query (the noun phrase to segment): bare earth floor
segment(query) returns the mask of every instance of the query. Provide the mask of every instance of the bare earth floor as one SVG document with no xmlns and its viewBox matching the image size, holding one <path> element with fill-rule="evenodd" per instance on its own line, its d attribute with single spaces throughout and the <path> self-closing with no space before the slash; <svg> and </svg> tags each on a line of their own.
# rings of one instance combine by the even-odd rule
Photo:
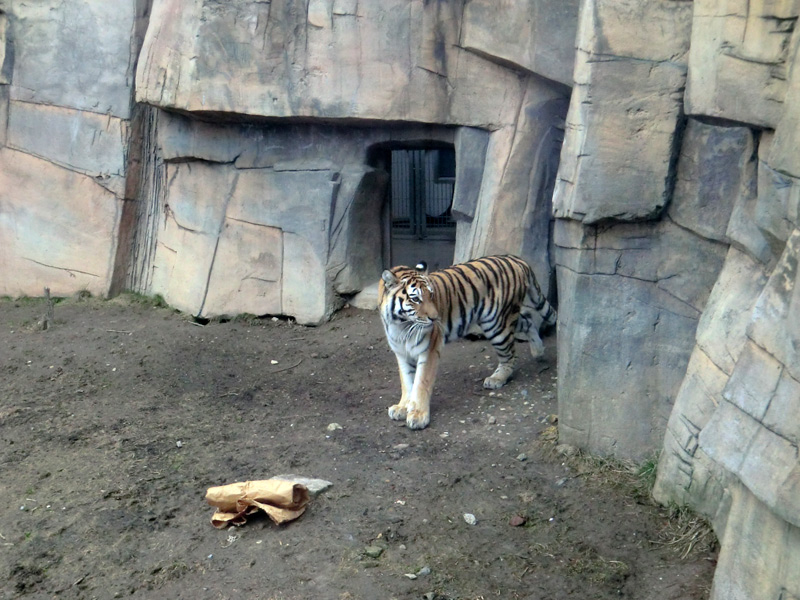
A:
<svg viewBox="0 0 800 600">
<path fill-rule="evenodd" d="M 516 378 L 496 394 L 483 390 L 480 381 L 494 369 L 493 349 L 484 341 L 462 341 L 446 347 L 435 391 L 431 427 L 417 432 L 387 418 L 386 408 L 395 402 L 400 388 L 394 360 L 384 340 L 377 313 L 347 308 L 321 327 L 310 328 L 268 318 L 199 324 L 172 310 L 125 297 L 110 301 L 69 299 L 55 305 L 55 325 L 44 332 L 36 325 L 46 308 L 40 300 L 0 301 L 0 598 L 164 598 L 365 599 L 702 599 L 708 595 L 716 554 L 699 544 L 686 558 L 665 542 L 667 513 L 608 477 L 578 468 L 546 439 L 556 408 L 555 339 L 547 338 L 546 362 L 535 362 L 521 345 L 521 366 Z M 207 487 L 284 473 L 327 479 L 334 485 L 314 500 L 300 519 L 279 527 L 260 515 L 241 528 L 214 530 L 204 498 Z M 474 514 L 476 524 L 465 522 L 464 513 Z"/>
</svg>

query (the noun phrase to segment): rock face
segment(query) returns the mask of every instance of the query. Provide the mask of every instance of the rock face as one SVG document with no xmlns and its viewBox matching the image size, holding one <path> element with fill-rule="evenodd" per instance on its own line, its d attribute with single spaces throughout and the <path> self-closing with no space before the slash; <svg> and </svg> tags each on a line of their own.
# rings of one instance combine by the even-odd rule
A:
<svg viewBox="0 0 800 600">
<path fill-rule="evenodd" d="M 203 318 L 243 313 L 287 315 L 314 325 L 376 279 L 390 257 L 392 150 L 452 147 L 456 157 L 452 217 L 456 222 L 455 261 L 503 251 L 524 255 L 559 309 L 559 420 L 561 441 L 592 452 L 637 459 L 661 452 L 655 498 L 690 506 L 710 518 L 723 542 L 712 598 L 800 598 L 796 564 L 800 557 L 800 380 L 797 266 L 800 249 L 800 139 L 800 69 L 796 69 L 799 3 L 787 0 L 534 0 L 461 2 L 321 0 L 136 0 L 0 1 L 0 295 L 38 295 L 46 285 L 55 296 L 85 291 L 104 296 L 125 289 L 163 296 L 169 304 Z"/>
<path fill-rule="evenodd" d="M 590 76 L 621 53 L 599 53 L 596 44 L 614 38 L 613 26 L 635 31 L 626 2 L 585 2 L 582 7 L 574 88 L 555 196 L 557 260 L 559 267 L 559 375 L 560 433 L 563 440 L 594 452 L 640 457 L 663 444 L 654 496 L 661 501 L 687 504 L 710 518 L 723 543 L 711 598 L 787 598 L 800 596 L 800 586 L 791 562 L 797 560 L 800 505 L 798 493 L 798 346 L 800 334 L 796 321 L 798 232 L 797 167 L 790 145 L 796 134 L 794 88 L 797 4 L 748 1 L 743 3 L 695 2 L 691 8 L 691 43 L 669 60 L 686 75 L 686 93 L 681 106 L 664 121 L 649 124 L 673 140 L 672 160 L 665 144 L 640 146 L 628 125 L 631 112 L 605 83 L 581 76 L 588 64 Z M 675 25 L 665 30 L 684 32 L 687 4 L 648 2 L 640 10 L 668 10 Z M 652 88 L 653 79 L 637 77 L 624 88 L 631 98 Z M 613 128 L 624 143 L 613 144 L 603 121 L 623 113 Z M 681 93 L 681 85 L 647 100 L 655 105 Z M 621 175 L 631 164 L 657 176 L 641 180 L 641 173 Z M 660 335 L 667 314 L 669 336 Z M 581 62 L 585 47 L 591 58 Z"/>
<path fill-rule="evenodd" d="M 145 2 L 106 3 L 101 0 L 65 2 L 45 1 L 33 3 L 11 1 L 0 5 L 0 203 L 0 295 L 41 295 L 45 285 L 57 296 L 83 291 L 105 296 L 110 290 L 115 266 L 128 169 L 132 99 L 133 66 L 143 32 Z M 70 76 L 53 77 L 56 71 Z"/>
<path fill-rule="evenodd" d="M 773 2 L 750 0 L 743 2 L 731 0 L 695 0 L 694 5 L 689 74 L 686 93 L 686 113 L 711 116 L 767 127 L 775 127 L 781 118 L 795 46 L 794 29 L 798 8 L 796 3 L 784 1 Z"/>
<path fill-rule="evenodd" d="M 527 77 L 538 60 L 546 62 L 556 81 L 566 81 L 572 66 L 576 3 L 533 0 L 518 3 L 520 15 L 545 14 L 547 19 L 529 20 L 538 29 L 518 56 L 508 56 L 508 49 L 517 46 L 515 32 L 507 29 L 507 18 L 483 21 L 482 6 L 470 6 L 465 13 L 460 3 L 389 0 L 379 3 L 333 0 L 217 3 L 207 0 L 155 0 L 136 79 L 137 100 L 162 107 L 197 112 L 219 112 L 280 117 L 308 117 L 388 120 L 478 126 L 492 129 L 515 122 Z M 478 44 L 479 53 L 463 47 Z"/>
<path fill-rule="evenodd" d="M 669 222 L 621 224 L 606 228 L 587 228 L 568 220 L 556 223 L 556 242 L 559 265 L 559 416 L 560 440 L 594 452 L 643 459 L 661 442 L 675 395 L 683 378 L 698 322 L 709 292 L 724 261 L 726 246 L 700 237 Z M 669 250 L 678 247 L 694 258 L 691 267 Z"/>
<path fill-rule="evenodd" d="M 679 146 L 682 109 L 682 94 L 686 79 L 686 55 L 689 47 L 692 5 L 684 2 L 655 2 L 584 0 L 581 11 L 574 76 L 575 86 L 567 120 L 567 131 L 554 199 L 554 212 L 557 217 L 579 220 L 588 225 L 605 220 L 633 221 L 657 217 L 669 201 L 674 177 L 674 157 Z"/>
<path fill-rule="evenodd" d="M 531 0 L 515 5 L 517 31 L 495 12 L 486 19 L 488 5 L 395 0 L 378 4 L 337 0 L 218 3 L 210 0 L 126 0 L 116 10 L 101 2 L 13 3 L 0 11 L 3 55 L 0 83 L 1 139 L 6 147 L 91 179 L 107 190 L 116 216 L 98 236 L 99 248 L 71 244 L 73 234 L 66 228 L 34 260 L 63 270 L 85 248 L 106 268 L 89 270 L 92 286 L 74 277 L 61 278 L 56 294 L 70 294 L 85 286 L 98 295 L 125 289 L 162 296 L 172 305 L 204 318 L 238 313 L 285 314 L 311 325 L 325 319 L 348 297 L 374 282 L 387 264 L 389 236 L 387 193 L 391 149 L 417 147 L 454 147 L 458 174 L 473 173 L 472 182 L 458 181 L 454 215 L 457 222 L 456 261 L 488 252 L 520 252 L 534 265 L 546 290 L 550 288 L 554 264 L 551 248 L 550 203 L 569 98 L 578 2 Z M 19 197 L 4 194 L 4 263 L 13 266 L 34 256 L 20 240 L 35 235 L 18 215 Z M 41 280 L 16 267 L 17 277 L 0 281 L 0 294 L 38 294 Z M 64 211 L 80 210 L 85 198 L 73 200 L 62 194 L 52 197 Z M 49 77 L 61 57 L 67 57 L 70 78 Z M 86 41 L 74 53 L 74 35 Z M 525 48 L 519 47 L 517 33 L 525 36 Z"/>
<path fill-rule="evenodd" d="M 159 112 L 153 134 L 158 175 L 145 192 L 159 218 L 150 221 L 142 244 L 153 250 L 138 255 L 128 287 L 148 293 L 160 293 L 174 306 L 204 317 L 240 312 L 288 314 L 307 324 L 326 319 L 345 297 L 375 282 L 388 260 L 387 188 L 389 173 L 388 150 L 434 143 L 455 148 L 458 174 L 471 173 L 472 181 L 457 179 L 453 211 L 458 227 L 455 261 L 493 252 L 519 252 L 532 263 L 548 291 L 553 267 L 550 238 L 550 203 L 567 110 L 577 3 L 532 2 L 518 7 L 547 17 L 531 21 L 527 48 L 515 54 L 513 32 L 503 31 L 504 22 L 485 20 L 477 3 L 466 11 L 454 3 L 392 2 L 377 4 L 334 1 L 245 3 L 164 0 L 155 2 L 136 75 L 136 97 L 140 102 L 202 116 L 234 113 L 239 120 L 268 117 L 277 120 L 236 125 L 215 125 Z M 313 124 L 308 118 L 359 122 L 359 128 Z M 545 64 L 552 82 L 534 74 L 534 66 Z M 497 51 L 487 44 L 496 38 Z"/>
<path fill-rule="evenodd" d="M 4 241 L 0 255 L 0 270 L 3 274 L 4 293 L 19 295 L 41 295 L 44 287 L 49 287 L 57 295 L 71 290 L 86 291 L 100 295 L 106 293 L 111 277 L 116 239 L 115 233 L 120 221 L 121 200 L 87 176 L 57 166 L 50 162 L 10 148 L 2 148 L 0 152 L 0 189 L 4 190 L 0 204 L 0 238 Z M 60 204 L 64 196 L 70 198 L 70 210 L 65 210 Z M 51 190 L 58 190 L 61 198 L 53 194 Z"/>
<path fill-rule="evenodd" d="M 641 458 L 661 447 L 655 498 L 690 506 L 710 518 L 723 544 L 712 593 L 713 599 L 800 598 L 800 583 L 792 564 L 797 560 L 800 526 L 798 402 L 800 398 L 797 349 L 800 339 L 797 321 L 798 165 L 793 147 L 797 133 L 797 71 L 791 68 L 796 59 L 798 6 L 793 2 L 583 2 L 578 30 L 575 82 L 554 198 L 559 294 L 559 423 L 561 440 L 593 452 Z M 612 67 L 627 60 L 640 61 L 617 76 Z M 638 31 L 651 42 L 635 41 Z"/>
</svg>

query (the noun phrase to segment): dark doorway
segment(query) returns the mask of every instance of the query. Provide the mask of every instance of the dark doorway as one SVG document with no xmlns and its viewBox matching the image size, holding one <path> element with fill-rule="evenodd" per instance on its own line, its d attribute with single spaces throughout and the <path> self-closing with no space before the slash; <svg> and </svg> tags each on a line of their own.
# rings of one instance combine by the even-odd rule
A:
<svg viewBox="0 0 800 600">
<path fill-rule="evenodd" d="M 391 150 L 391 262 L 394 266 L 402 264 L 412 266 L 421 261 L 426 261 L 431 271 L 452 264 L 455 248 L 456 224 L 452 216 L 452 205 L 455 180 L 455 152 L 453 148 L 415 148 Z"/>
</svg>

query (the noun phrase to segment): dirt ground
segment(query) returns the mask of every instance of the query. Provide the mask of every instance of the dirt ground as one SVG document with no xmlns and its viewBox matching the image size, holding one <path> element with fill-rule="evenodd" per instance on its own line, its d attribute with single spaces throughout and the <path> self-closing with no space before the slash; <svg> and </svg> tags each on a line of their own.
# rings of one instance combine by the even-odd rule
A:
<svg viewBox="0 0 800 600">
<path fill-rule="evenodd" d="M 504 389 L 490 393 L 480 386 L 495 364 L 492 349 L 485 341 L 462 341 L 446 347 L 435 392 L 431 426 L 417 432 L 389 419 L 385 410 L 399 395 L 399 379 L 376 312 L 346 309 L 316 329 L 269 318 L 197 324 L 190 317 L 127 295 L 111 301 L 72 298 L 55 305 L 55 325 L 43 332 L 37 323 L 45 311 L 44 301 L 0 299 L 0 598 L 162 598 L 365 599 L 706 599 L 716 557 L 710 545 L 698 543 L 685 559 L 677 547 L 668 515 L 636 490 L 636 477 L 624 469 L 561 455 L 552 439 L 556 397 L 555 339 L 547 338 L 546 363 L 533 361 L 523 345 L 519 374 Z M 280 527 L 259 515 L 242 527 L 218 530 L 209 525 L 213 510 L 203 501 L 207 487 L 287 473 L 329 480 L 333 486 L 312 500 L 304 516 Z"/>
</svg>

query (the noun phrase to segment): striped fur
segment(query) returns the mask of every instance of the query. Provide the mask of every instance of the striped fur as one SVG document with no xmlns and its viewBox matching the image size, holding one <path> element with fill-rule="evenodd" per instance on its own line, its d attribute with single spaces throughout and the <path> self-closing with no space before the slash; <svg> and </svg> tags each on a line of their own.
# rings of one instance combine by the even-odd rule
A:
<svg viewBox="0 0 800 600">
<path fill-rule="evenodd" d="M 391 419 L 404 420 L 409 428 L 418 429 L 426 428 L 430 419 L 430 399 L 439 359 L 444 344 L 476 330 L 481 331 L 492 344 L 498 356 L 499 364 L 493 374 L 484 380 L 484 388 L 496 389 L 504 385 L 513 374 L 516 365 L 515 340 L 528 340 L 534 357 L 541 357 L 544 350 L 539 333 L 540 329 L 556 324 L 556 313 L 544 297 L 531 268 L 518 257 L 508 255 L 481 258 L 430 273 L 421 265 L 416 269 L 400 266 L 384 271 L 379 286 L 380 312 L 389 345 L 396 355 L 400 373 L 402 393 L 400 402 L 388 408 Z"/>
</svg>

